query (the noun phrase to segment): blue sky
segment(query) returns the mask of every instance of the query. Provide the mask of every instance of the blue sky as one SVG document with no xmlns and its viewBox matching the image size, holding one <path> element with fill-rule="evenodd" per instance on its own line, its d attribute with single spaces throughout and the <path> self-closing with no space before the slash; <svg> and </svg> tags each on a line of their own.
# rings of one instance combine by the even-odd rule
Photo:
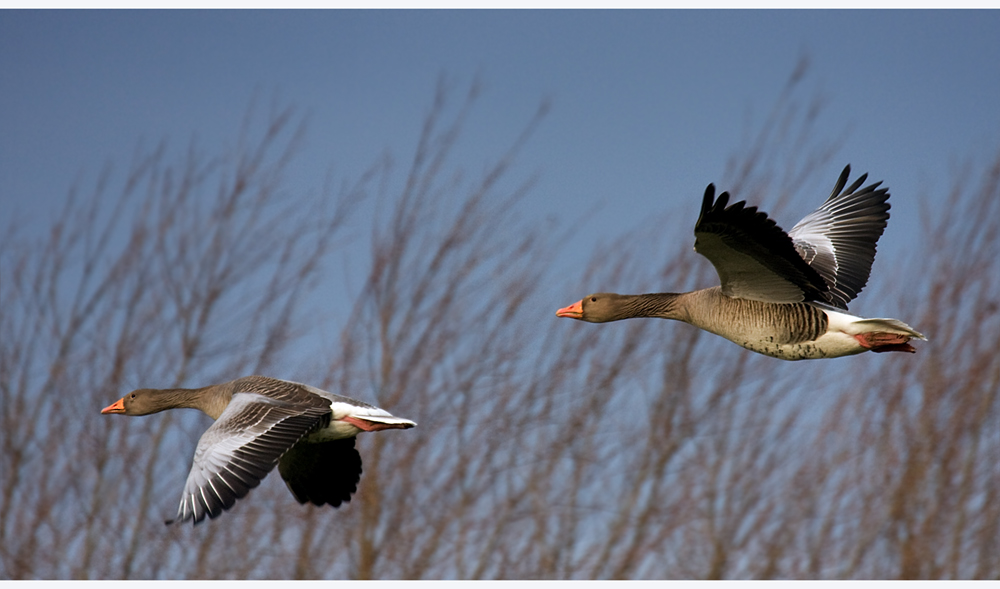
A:
<svg viewBox="0 0 1000 589">
<path fill-rule="evenodd" d="M 543 99 L 551 100 L 552 111 L 527 148 L 520 169 L 540 176 L 523 213 L 573 222 L 577 212 L 599 208 L 601 221 L 584 224 L 578 245 L 619 238 L 654 214 L 681 214 L 692 228 L 705 184 L 720 181 L 725 163 L 744 142 L 750 125 L 764 119 L 800 57 L 809 57 L 808 94 L 821 94 L 826 104 L 816 132 L 845 139 L 819 184 L 805 187 L 790 205 L 795 217 L 776 219 L 787 228 L 822 201 L 846 162 L 892 188 L 893 216 L 880 245 L 880 257 L 898 255 L 916 238 L 918 201 L 944 195 L 961 163 L 995 154 L 1000 145 L 1000 11 L 488 11 L 330 11 L 256 12 L 234 11 L 5 11 L 0 14 L 0 201 L 4 211 L 43 221 L 77 179 L 91 185 L 105 162 L 124 170 L 140 140 L 148 145 L 165 138 L 179 151 L 194 137 L 208 150 L 232 140 L 252 98 L 277 99 L 310 113 L 308 135 L 291 188 L 316 189 L 328 171 L 345 180 L 357 176 L 387 149 L 403 159 L 409 154 L 441 73 L 461 87 L 479 75 L 485 89 L 463 143 L 463 163 L 474 174 L 510 143 Z M 686 232 L 678 241 L 690 247 L 694 237 Z"/>
<path fill-rule="evenodd" d="M 823 111 L 815 126 L 819 143 L 844 138 L 826 166 L 774 217 L 786 230 L 825 199 L 845 163 L 890 187 L 892 210 L 868 287 L 851 306 L 852 312 L 869 317 L 894 317 L 929 331 L 897 306 L 899 297 L 878 298 L 872 291 L 896 294 L 927 283 L 918 275 L 895 281 L 921 251 L 919 213 L 941 207 L 964 163 L 994 162 L 1000 147 L 1000 11 L 671 11 L 60 11 L 0 10 L 0 231 L 15 214 L 28 221 L 21 234 L 42 236 L 74 183 L 87 192 L 110 161 L 121 178 L 138 146 L 168 141 L 173 154 L 183 154 L 192 139 L 213 156 L 233 143 L 250 103 L 276 100 L 308 114 L 308 133 L 286 189 L 316 195 L 331 171 L 336 184 L 355 179 L 388 150 L 405 167 L 442 74 L 460 91 L 478 76 L 484 91 L 467 126 L 457 161 L 474 177 L 506 149 L 544 100 L 552 107 L 516 164 L 515 179 L 539 175 L 519 213 L 526 223 L 545 218 L 577 231 L 555 251 L 540 295 L 550 300 L 530 308 L 532 322 L 517 334 L 544 353 L 545 333 L 592 333 L 613 328 L 581 325 L 555 317 L 555 311 L 592 291 L 645 291 L 672 255 L 694 256 L 692 231 L 706 184 L 714 181 L 721 192 L 726 165 L 770 112 L 796 65 L 805 56 L 810 65 L 801 96 L 823 98 Z M 303 353 L 272 376 L 309 382 L 339 349 L 335 314 L 351 308 L 325 290 L 334 285 L 358 296 L 371 239 L 363 225 L 331 264 L 308 309 L 320 309 L 299 345 Z M 815 385 L 849 367 L 931 358 L 934 333 L 914 358 L 873 354 L 806 367 L 770 359 L 774 381 L 733 383 L 746 407 L 756 407 L 757 390 L 773 389 L 792 411 L 798 402 L 816 422 L 838 397 L 811 398 Z M 642 284 L 593 284 L 580 288 L 594 246 L 637 235 L 655 237 Z M 131 387 L 168 386 L 139 361 L 122 377 Z M 642 374 L 624 381 L 647 403 L 663 389 L 644 384 L 662 376 Z M 382 405 L 427 427 L 446 418 Z M 606 437 L 632 426 L 632 408 L 609 421 Z M 176 496 L 172 486 L 158 498 L 154 512 L 170 514 Z M 381 404 L 378 390 L 334 391 Z M 657 337 L 674 338 L 688 327 L 658 324 Z M 227 326 L 255 320 L 234 312 Z M 732 354 L 752 355 L 716 338 Z M 702 363 L 697 377 L 713 373 L 712 363 Z M 210 384 L 192 374 L 186 386 Z M 661 291 L 680 290 L 679 284 L 661 284 Z M 121 395 L 109 391 L 105 405 Z"/>
</svg>

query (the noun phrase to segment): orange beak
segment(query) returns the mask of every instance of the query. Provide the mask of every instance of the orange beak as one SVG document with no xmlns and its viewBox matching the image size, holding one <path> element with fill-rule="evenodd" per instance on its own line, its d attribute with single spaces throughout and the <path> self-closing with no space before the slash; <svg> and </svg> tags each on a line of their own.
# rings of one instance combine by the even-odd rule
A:
<svg viewBox="0 0 1000 589">
<path fill-rule="evenodd" d="M 571 305 L 560 309 L 556 313 L 557 317 L 567 317 L 577 319 L 582 319 L 583 312 L 582 305 L 583 300 L 581 300 Z"/>
<path fill-rule="evenodd" d="M 113 404 L 101 410 L 101 414 L 121 413 L 125 413 L 124 402 L 124 397 L 120 399 Z"/>
</svg>

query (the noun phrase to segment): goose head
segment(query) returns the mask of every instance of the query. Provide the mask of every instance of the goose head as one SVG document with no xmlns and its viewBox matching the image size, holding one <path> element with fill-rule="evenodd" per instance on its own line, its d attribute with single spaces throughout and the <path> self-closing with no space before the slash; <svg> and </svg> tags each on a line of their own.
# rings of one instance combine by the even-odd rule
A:
<svg viewBox="0 0 1000 589">
<path fill-rule="evenodd" d="M 168 408 L 162 404 L 162 399 L 158 398 L 152 394 L 155 391 L 148 389 L 137 389 L 126 395 L 111 405 L 101 410 L 101 414 L 122 414 L 135 416 L 152 414 Z"/>
<path fill-rule="evenodd" d="M 569 306 L 559 309 L 556 314 L 559 317 L 565 317 L 590 322 L 599 323 L 613 321 L 630 317 L 628 301 L 629 297 L 613 293 L 594 293 Z"/>
</svg>

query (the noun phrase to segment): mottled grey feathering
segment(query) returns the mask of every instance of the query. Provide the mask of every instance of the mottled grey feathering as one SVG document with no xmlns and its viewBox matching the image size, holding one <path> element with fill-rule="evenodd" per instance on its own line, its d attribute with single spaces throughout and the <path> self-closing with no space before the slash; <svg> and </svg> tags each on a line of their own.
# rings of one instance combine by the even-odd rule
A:
<svg viewBox="0 0 1000 589">
<path fill-rule="evenodd" d="M 832 193 L 819 209 L 808 215 L 793 227 L 789 234 L 799 255 L 822 276 L 829 289 L 821 300 L 836 307 L 847 310 L 847 304 L 857 296 L 866 285 L 876 253 L 877 242 L 883 233 L 889 218 L 888 188 L 879 188 L 881 181 L 857 190 L 868 177 L 864 173 L 849 187 L 842 191 L 850 172 L 849 164 L 844 170 Z"/>
</svg>

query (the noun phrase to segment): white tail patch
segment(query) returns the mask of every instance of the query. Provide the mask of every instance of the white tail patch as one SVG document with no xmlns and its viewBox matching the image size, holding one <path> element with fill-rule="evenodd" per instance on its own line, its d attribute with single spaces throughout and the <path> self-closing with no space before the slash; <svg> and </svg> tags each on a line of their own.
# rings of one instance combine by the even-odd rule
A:
<svg viewBox="0 0 1000 589">
<path fill-rule="evenodd" d="M 867 319 L 824 308 L 829 320 L 828 331 L 837 331 L 853 335 L 877 332 L 892 333 L 919 339 L 926 340 L 925 336 L 901 321 L 890 318 L 873 318 Z"/>
<path fill-rule="evenodd" d="M 401 427 L 413 427 L 418 424 L 410 420 L 394 416 L 387 411 L 377 407 L 366 405 L 355 405 L 348 403 L 335 401 L 330 404 L 334 420 L 343 420 L 347 417 L 352 417 L 375 423 Z"/>
<path fill-rule="evenodd" d="M 360 414 L 356 413 L 355 415 L 367 421 L 396 425 L 403 425 L 416 426 L 417 424 L 410 420 L 389 415 L 384 416 L 375 414 Z"/>
<path fill-rule="evenodd" d="M 908 336 L 926 341 L 926 337 L 922 334 L 916 331 L 906 324 L 898 320 L 890 318 L 873 318 L 871 319 L 861 319 L 853 322 L 853 325 L 860 329 L 855 333 L 876 332 L 882 332 L 899 334 Z"/>
</svg>

